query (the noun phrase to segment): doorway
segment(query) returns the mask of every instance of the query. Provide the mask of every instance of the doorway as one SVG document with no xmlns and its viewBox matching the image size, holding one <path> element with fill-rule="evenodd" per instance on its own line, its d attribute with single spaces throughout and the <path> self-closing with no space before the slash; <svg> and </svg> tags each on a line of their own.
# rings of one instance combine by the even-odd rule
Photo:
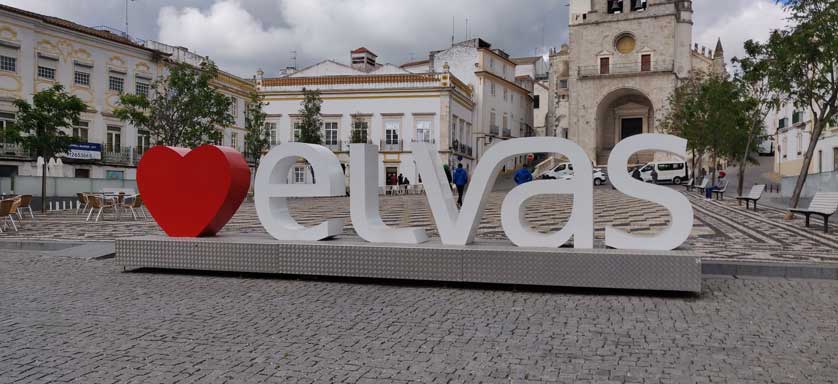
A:
<svg viewBox="0 0 838 384">
<path fill-rule="evenodd" d="M 643 130 L 643 118 L 625 118 L 621 120 L 621 140 L 629 137 L 635 135 L 642 134 Z"/>
<path fill-rule="evenodd" d="M 392 181 L 396 179 L 398 172 L 398 168 L 396 167 L 386 167 L 385 172 L 385 179 L 386 185 L 393 185 L 398 184 Z"/>
</svg>

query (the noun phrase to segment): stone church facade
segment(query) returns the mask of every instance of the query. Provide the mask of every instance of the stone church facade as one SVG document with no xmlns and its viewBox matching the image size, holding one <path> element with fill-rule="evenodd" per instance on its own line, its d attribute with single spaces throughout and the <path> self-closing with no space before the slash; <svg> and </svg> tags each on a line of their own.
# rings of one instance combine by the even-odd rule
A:
<svg viewBox="0 0 838 384">
<path fill-rule="evenodd" d="M 579 144 L 596 164 L 606 164 L 611 149 L 621 140 L 635 134 L 656 132 L 656 122 L 662 117 L 670 96 L 681 81 L 699 72 L 724 72 L 724 55 L 720 41 L 713 52 L 692 44 L 693 16 L 692 1 L 680 0 L 571 0 L 569 27 L 569 44 L 551 53 L 550 102 L 553 129 L 548 130 L 548 134 L 567 138 Z M 641 163 L 652 159 L 639 157 L 634 160 Z"/>
</svg>

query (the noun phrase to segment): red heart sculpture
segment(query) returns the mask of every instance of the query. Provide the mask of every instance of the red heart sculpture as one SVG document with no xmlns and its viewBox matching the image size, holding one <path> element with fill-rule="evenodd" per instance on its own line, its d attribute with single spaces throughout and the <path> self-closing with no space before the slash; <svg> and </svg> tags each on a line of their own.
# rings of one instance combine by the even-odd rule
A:
<svg viewBox="0 0 838 384">
<path fill-rule="evenodd" d="M 231 148 L 212 145 L 203 145 L 193 150 L 182 148 L 162 146 L 152 147 L 143 154 L 137 170 L 137 180 L 140 193 L 151 215 L 164 231 L 171 237 L 188 237 L 213 236 L 224 226 L 235 213 L 247 194 L 250 186 L 250 170 L 243 156 L 237 151 Z"/>
</svg>

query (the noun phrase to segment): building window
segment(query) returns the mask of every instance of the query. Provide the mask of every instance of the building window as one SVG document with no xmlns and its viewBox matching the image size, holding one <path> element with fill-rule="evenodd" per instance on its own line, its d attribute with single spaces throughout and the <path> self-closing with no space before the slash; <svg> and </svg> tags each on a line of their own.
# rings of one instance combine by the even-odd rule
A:
<svg viewBox="0 0 838 384">
<path fill-rule="evenodd" d="M 533 108 L 535 109 L 539 109 L 540 107 L 540 95 L 534 95 L 533 98 Z"/>
<path fill-rule="evenodd" d="M 509 119 L 507 114 L 505 112 L 502 117 L 502 131 L 504 136 L 508 135 L 507 132 L 509 128 L 508 127 L 508 121 Z"/>
<path fill-rule="evenodd" d="M 648 0 L 631 0 L 631 10 L 634 11 L 643 11 L 646 9 L 647 1 Z"/>
<path fill-rule="evenodd" d="M 601 57 L 600 60 L 600 74 L 602 75 L 606 75 L 610 73 L 610 58 L 606 57 Z"/>
<path fill-rule="evenodd" d="M 559 88 L 565 89 L 568 88 L 568 80 L 566 79 L 561 79 L 563 80 L 559 80 Z"/>
<path fill-rule="evenodd" d="M 642 55 L 641 56 L 641 72 L 650 72 L 651 70 L 651 55 L 649 54 L 644 54 Z"/>
<path fill-rule="evenodd" d="M 82 142 L 88 142 L 89 122 L 85 121 L 79 121 L 72 129 L 72 136 L 78 138 Z"/>
<path fill-rule="evenodd" d="M 266 122 L 265 125 L 265 129 L 269 139 L 269 143 L 271 146 L 275 146 L 279 143 L 277 139 L 277 124 L 274 122 Z"/>
<path fill-rule="evenodd" d="M 123 180 L 124 178 L 124 171 L 108 170 L 106 172 L 106 179 L 111 180 Z"/>
<path fill-rule="evenodd" d="M 490 69 L 494 69 L 495 65 L 494 64 L 494 60 L 491 56 L 490 59 L 489 63 Z"/>
<path fill-rule="evenodd" d="M 10 139 L 6 135 L 6 130 L 10 128 L 10 131 L 15 120 L 15 113 L 0 112 L 0 142 L 5 143 Z"/>
<path fill-rule="evenodd" d="M 385 144 L 391 145 L 395 145 L 399 143 L 400 129 L 400 122 L 396 120 L 391 120 L 389 121 L 385 121 Z"/>
<path fill-rule="evenodd" d="M 150 79 L 142 77 L 135 77 L 135 95 L 142 95 L 149 99 L 150 93 Z"/>
<path fill-rule="evenodd" d="M 106 147 L 106 152 L 115 153 L 121 152 L 121 127 L 117 126 L 107 126 Z"/>
<path fill-rule="evenodd" d="M 137 142 L 138 152 L 141 154 L 148 150 L 151 146 L 150 135 L 148 131 L 144 130 L 138 130 Z"/>
<path fill-rule="evenodd" d="M 496 96 L 496 88 L 494 82 L 490 81 L 489 80 L 490 86 L 490 95 L 492 96 Z"/>
<path fill-rule="evenodd" d="M 234 97 L 230 97 L 231 102 L 230 109 L 230 114 L 233 116 L 234 120 L 237 116 L 238 112 L 238 99 Z"/>
<path fill-rule="evenodd" d="M 293 127 L 293 132 L 292 141 L 297 142 L 299 142 L 301 135 L 301 122 L 297 121 L 294 121 L 292 125 Z"/>
<path fill-rule="evenodd" d="M 416 120 L 416 142 L 426 142 L 430 143 L 433 142 L 432 135 L 431 120 L 424 119 Z"/>
<path fill-rule="evenodd" d="M 833 147 L 833 171 L 838 171 L 838 147 Z"/>
<path fill-rule="evenodd" d="M 120 93 L 124 92 L 125 79 L 124 74 L 117 72 L 111 71 L 109 75 L 108 86 L 108 90 Z"/>
<path fill-rule="evenodd" d="M 0 41 L 0 71 L 16 72 L 16 63 L 19 51 L 19 48 L 15 46 L 7 45 Z"/>
<path fill-rule="evenodd" d="M 367 120 L 358 119 L 353 122 L 351 138 L 351 143 L 368 143 L 368 132 L 369 124 Z"/>
<path fill-rule="evenodd" d="M 782 129 L 786 127 L 787 119 L 788 118 L 780 118 L 778 122 L 778 129 Z"/>
<path fill-rule="evenodd" d="M 231 132 L 231 142 L 230 140 L 231 145 L 229 145 L 233 148 L 238 149 L 238 133 L 236 132 Z"/>
<path fill-rule="evenodd" d="M 792 124 L 796 124 L 800 122 L 801 118 L 801 113 L 798 111 L 793 111 L 792 118 Z"/>
<path fill-rule="evenodd" d="M 305 183 L 305 167 L 303 166 L 295 166 L 293 169 L 293 183 L 296 184 L 301 184 Z"/>
<path fill-rule="evenodd" d="M 74 65 L 74 84 L 84 86 L 90 86 L 90 82 L 92 69 L 92 66 L 86 64 L 76 63 Z"/>
<path fill-rule="evenodd" d="M 503 91 L 503 99 L 505 102 L 508 98 L 508 91 L 504 86 Z"/>
<path fill-rule="evenodd" d="M 498 128 L 496 118 L 496 112 L 491 110 L 489 119 L 490 123 L 490 134 L 493 134 L 497 135 L 498 133 Z"/>
<path fill-rule="evenodd" d="M 40 78 L 50 80 L 56 80 L 56 70 L 58 62 L 58 59 L 41 55 L 39 53 L 37 61 L 38 63 L 37 72 L 37 76 Z"/>
<path fill-rule="evenodd" d="M 607 12 L 610 14 L 619 14 L 623 13 L 623 0 L 608 0 L 608 8 Z"/>
<path fill-rule="evenodd" d="M 75 168 L 74 173 L 74 177 L 79 178 L 90 178 L 90 169 Z"/>
<path fill-rule="evenodd" d="M 338 145 L 338 122 L 323 122 L 324 130 L 324 141 L 325 145 L 330 146 L 334 146 Z"/>
</svg>

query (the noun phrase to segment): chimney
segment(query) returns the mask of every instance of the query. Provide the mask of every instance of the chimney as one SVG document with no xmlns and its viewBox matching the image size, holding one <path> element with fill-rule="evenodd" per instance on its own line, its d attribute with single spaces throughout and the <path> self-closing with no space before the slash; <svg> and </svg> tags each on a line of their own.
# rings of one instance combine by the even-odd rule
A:
<svg viewBox="0 0 838 384">
<path fill-rule="evenodd" d="M 366 47 L 361 47 L 352 51 L 351 52 L 351 64 L 352 68 L 360 71 L 368 73 L 374 70 L 377 66 L 376 61 L 377 55 L 365 48 Z"/>
</svg>

